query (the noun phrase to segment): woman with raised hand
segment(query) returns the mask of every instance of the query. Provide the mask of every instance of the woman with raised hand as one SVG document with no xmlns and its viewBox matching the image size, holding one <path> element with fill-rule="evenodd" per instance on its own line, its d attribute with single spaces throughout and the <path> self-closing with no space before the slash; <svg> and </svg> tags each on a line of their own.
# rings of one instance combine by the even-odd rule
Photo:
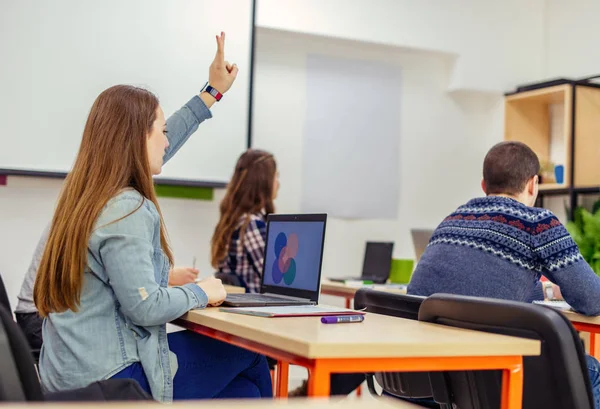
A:
<svg viewBox="0 0 600 409">
<path fill-rule="evenodd" d="M 209 87 L 198 96 L 194 97 L 166 121 L 158 100 L 151 92 L 136 87 L 119 84 L 102 92 L 93 104 L 86 123 L 79 152 L 59 198 L 34 288 L 35 304 L 43 318 L 43 345 L 40 358 L 40 377 L 45 391 L 57 391 L 78 388 L 99 380 L 113 378 L 133 378 L 157 400 L 166 402 L 176 399 L 272 397 L 270 374 L 263 356 L 188 331 L 166 334 L 166 324 L 192 309 L 221 304 L 226 295 L 222 282 L 213 278 L 180 286 L 167 286 L 173 259 L 159 205 L 154 190 L 152 176 L 160 173 L 162 165 L 176 153 L 204 120 L 212 117 L 209 108 L 230 88 L 239 70 L 224 59 L 224 33 L 217 37 L 217 52 L 209 70 Z"/>
</svg>

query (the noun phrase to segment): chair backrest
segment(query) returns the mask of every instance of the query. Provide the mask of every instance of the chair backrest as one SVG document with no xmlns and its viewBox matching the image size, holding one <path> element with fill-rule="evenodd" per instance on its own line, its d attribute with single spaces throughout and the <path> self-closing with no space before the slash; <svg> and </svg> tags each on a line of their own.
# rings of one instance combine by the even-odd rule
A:
<svg viewBox="0 0 600 409">
<path fill-rule="evenodd" d="M 585 355 L 578 334 L 565 316 L 557 311 L 543 306 L 504 300 L 472 297 L 444 294 L 434 294 L 424 301 L 419 311 L 419 320 L 462 328 L 540 340 L 541 344 L 541 356 L 524 357 L 524 376 L 523 409 L 537 408 L 552 409 L 567 408 L 594 409 L 593 399 Z M 471 371 L 469 372 L 450 372 L 446 374 L 453 401 L 460 409 L 500 408 L 501 376 L 500 371 Z"/>
<path fill-rule="evenodd" d="M 2 278 L 0 274 L 0 305 L 7 309 L 8 311 L 12 311 L 12 310 L 7 292 Z"/>
<path fill-rule="evenodd" d="M 381 291 L 365 288 L 361 288 L 355 293 L 354 302 L 354 309 L 359 310 L 366 309 L 368 312 L 408 319 L 417 320 L 420 307 L 425 298 L 420 296 L 408 295 Z"/>
<path fill-rule="evenodd" d="M 21 402 L 25 401 L 25 395 L 23 391 L 18 371 L 13 357 L 8 335 L 4 328 L 4 326 L 0 324 L 0 402 Z"/>
<path fill-rule="evenodd" d="M 368 312 L 408 319 L 417 320 L 419 309 L 425 297 L 389 293 L 368 289 L 359 289 L 355 295 L 354 302 L 355 309 L 360 310 L 364 309 Z M 409 373 L 386 373 L 375 373 L 375 378 L 384 391 L 395 396 L 413 398 L 426 398 L 432 396 L 432 392 L 428 373 L 421 372 Z"/>
<path fill-rule="evenodd" d="M 0 323 L 4 332 L 7 341 L 0 351 L 0 355 L 4 356 L 11 355 L 16 371 L 13 369 L 12 376 L 18 379 L 19 385 L 15 386 L 15 389 L 20 388 L 25 401 L 43 401 L 44 399 L 40 384 L 29 345 L 24 335 L 18 325 L 13 319 L 11 312 L 0 305 Z M 4 383 L 5 369 L 0 367 L 2 383 Z M 15 396 L 7 398 L 10 400 L 15 399 Z M 10 365 L 6 368 L 10 370 Z"/>
</svg>

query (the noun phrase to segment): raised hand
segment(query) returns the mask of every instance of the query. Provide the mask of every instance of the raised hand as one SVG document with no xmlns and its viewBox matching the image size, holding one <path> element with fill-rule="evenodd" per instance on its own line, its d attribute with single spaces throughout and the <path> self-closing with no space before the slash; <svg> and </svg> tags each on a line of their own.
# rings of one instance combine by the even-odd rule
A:
<svg viewBox="0 0 600 409">
<path fill-rule="evenodd" d="M 225 60 L 225 33 L 221 31 L 221 35 L 216 35 L 217 49 L 215 57 L 209 68 L 209 84 L 221 93 L 224 94 L 230 89 L 238 74 L 238 68 L 236 64 L 231 64 Z"/>
</svg>

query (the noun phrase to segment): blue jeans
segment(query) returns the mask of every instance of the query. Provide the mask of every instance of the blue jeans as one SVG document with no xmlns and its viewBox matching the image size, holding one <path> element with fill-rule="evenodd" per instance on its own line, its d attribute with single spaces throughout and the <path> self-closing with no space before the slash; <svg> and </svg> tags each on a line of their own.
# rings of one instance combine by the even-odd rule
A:
<svg viewBox="0 0 600 409">
<path fill-rule="evenodd" d="M 593 398 L 594 404 L 595 409 L 600 409 L 600 362 L 595 358 L 586 354 L 586 362 L 587 366 L 592 389 Z"/>
<path fill-rule="evenodd" d="M 273 396 L 270 374 L 265 357 L 244 349 L 188 331 L 167 334 L 170 350 L 177 355 L 178 368 L 173 381 L 173 400 L 224 398 L 260 398 Z M 132 364 L 112 377 L 135 379 L 146 392 L 151 393 L 147 379 L 140 362 Z"/>
</svg>

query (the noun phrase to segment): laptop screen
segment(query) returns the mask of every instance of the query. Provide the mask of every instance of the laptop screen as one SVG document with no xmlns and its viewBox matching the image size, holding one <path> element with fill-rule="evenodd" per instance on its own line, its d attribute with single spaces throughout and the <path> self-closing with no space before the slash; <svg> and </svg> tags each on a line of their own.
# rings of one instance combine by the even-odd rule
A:
<svg viewBox="0 0 600 409">
<path fill-rule="evenodd" d="M 296 290 L 317 291 L 319 287 L 320 273 L 324 239 L 325 221 L 271 220 L 268 226 L 263 283 L 264 286 L 292 289 Z"/>
<path fill-rule="evenodd" d="M 427 229 L 411 229 L 411 233 L 414 247 L 415 251 L 415 258 L 418 263 L 427 246 L 435 230 Z"/>
<path fill-rule="evenodd" d="M 390 242 L 367 242 L 365 252 L 363 267 L 362 276 L 373 277 L 378 277 L 387 279 L 389 277 L 393 252 L 394 243 Z"/>
</svg>

